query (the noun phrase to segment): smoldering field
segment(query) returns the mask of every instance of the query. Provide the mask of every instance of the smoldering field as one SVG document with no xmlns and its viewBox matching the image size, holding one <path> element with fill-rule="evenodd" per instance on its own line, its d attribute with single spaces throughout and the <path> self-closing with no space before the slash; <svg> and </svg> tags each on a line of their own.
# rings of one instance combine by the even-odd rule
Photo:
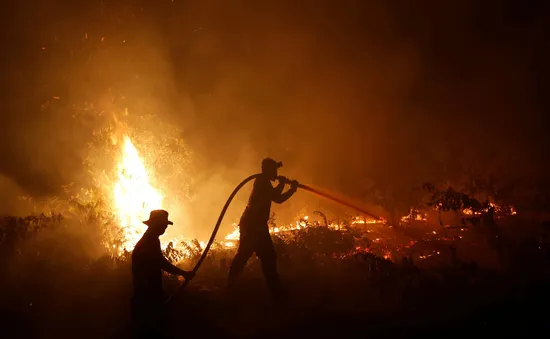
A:
<svg viewBox="0 0 550 339">
<path fill-rule="evenodd" d="M 5 46 L 9 46 L 2 64 L 6 82 L 2 95 L 0 211 L 5 216 L 47 216 L 18 222 L 5 218 L 2 247 L 2 320 L 15 335 L 29 333 L 44 337 L 68 333 L 100 338 L 124 332 L 130 286 L 128 261 L 111 257 L 104 240 L 117 241 L 113 187 L 116 181 L 122 135 L 130 135 L 151 177 L 151 184 L 165 193 L 164 203 L 176 224 L 169 235 L 206 240 L 229 193 L 240 180 L 258 170 L 260 160 L 267 155 L 284 162 L 283 174 L 349 197 L 394 223 L 412 207 L 424 206 L 422 184 L 427 181 L 444 190 L 449 186 L 483 200 L 487 196 L 518 208 L 518 218 L 496 222 L 504 228 L 501 248 L 487 243 L 488 236 L 474 232 L 457 246 L 460 260 L 480 263 L 477 273 L 451 268 L 447 242 L 416 250 L 416 257 L 439 250 L 439 261 L 415 260 L 422 272 L 405 294 L 409 273 L 406 269 L 369 270 L 369 260 L 356 259 L 349 233 L 315 228 L 278 242 L 282 272 L 293 289 L 292 307 L 274 315 L 263 312 L 263 289 L 256 263 L 243 283 L 242 301 L 236 305 L 215 290 L 224 280 L 232 249 L 214 251 L 174 313 L 184 328 L 188 316 L 198 324 L 215 324 L 242 337 L 263 328 L 314 331 L 322 320 L 342 331 L 357 328 L 355 319 L 372 329 L 388 328 L 392 321 L 419 328 L 436 319 L 451 326 L 488 323 L 493 311 L 471 316 L 475 321 L 458 319 L 479 302 L 532 298 L 516 291 L 532 291 L 545 275 L 544 247 L 537 241 L 548 205 L 545 111 L 548 73 L 548 28 L 543 19 L 546 5 L 510 5 L 504 2 L 449 1 L 439 4 L 349 0 L 338 4 L 327 1 L 298 2 L 134 1 L 73 3 L 66 1 L 19 2 L 7 8 Z M 277 225 L 291 223 L 296 218 L 320 209 L 333 221 L 352 212 L 300 192 L 285 205 L 274 207 Z M 228 214 L 220 235 L 230 233 L 246 202 L 247 192 L 240 193 Z M 417 240 L 438 229 L 437 219 L 429 225 L 415 224 L 401 243 Z M 391 232 L 378 235 L 358 234 L 370 241 L 397 237 Z M 174 291 L 176 282 L 167 280 L 167 291 Z M 51 221 L 49 217 L 62 214 L 62 221 Z M 194 257 L 181 262 L 191 268 Z M 536 309 L 530 303 L 517 309 Z"/>
<path fill-rule="evenodd" d="M 548 277 L 547 243 L 533 242 L 532 234 L 540 234 L 540 225 L 521 219 L 502 218 L 498 222 L 501 232 L 498 242 L 481 228 L 457 231 L 462 237 L 459 241 L 451 234 L 428 237 L 417 229 L 403 228 L 399 231 L 369 226 L 369 234 L 360 229 L 332 230 L 323 226 L 312 226 L 299 230 L 274 235 L 280 271 L 292 297 L 281 307 L 276 307 L 268 301 L 258 261 L 253 257 L 236 291 L 229 294 L 222 289 L 234 249 L 215 247 L 185 292 L 176 297 L 169 312 L 174 336 L 203 335 L 218 337 L 297 337 L 307 335 L 331 336 L 350 334 L 365 331 L 371 334 L 410 335 L 462 335 L 473 330 L 485 333 L 524 333 L 525 328 L 544 329 L 543 313 L 538 311 L 548 299 L 545 288 Z M 128 303 L 131 295 L 130 264 L 127 256 L 113 258 L 105 252 L 103 225 L 92 217 L 81 222 L 42 216 L 42 218 L 4 219 L 2 226 L 2 323 L 4 331 L 12 337 L 69 337 L 78 333 L 78 337 L 125 337 L 129 335 Z M 393 262 L 367 253 L 366 248 L 375 253 L 380 246 L 384 252 L 417 238 L 419 243 L 393 251 Z M 192 246 L 189 257 L 179 262 L 179 266 L 190 269 L 201 255 L 201 249 Z M 166 293 L 174 293 L 181 282 L 174 278 L 165 276 Z M 413 258 L 414 264 L 401 261 L 402 257 Z M 457 256 L 452 255 L 451 244 L 457 248 Z"/>
</svg>

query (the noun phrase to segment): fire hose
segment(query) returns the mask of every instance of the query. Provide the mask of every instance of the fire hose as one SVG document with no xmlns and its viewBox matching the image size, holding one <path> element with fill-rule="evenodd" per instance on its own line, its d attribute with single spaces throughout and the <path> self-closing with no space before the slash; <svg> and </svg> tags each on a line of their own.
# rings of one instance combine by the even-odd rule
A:
<svg viewBox="0 0 550 339">
<path fill-rule="evenodd" d="M 250 176 L 243 180 L 233 191 L 227 200 L 221 212 L 208 242 L 202 254 L 192 271 L 195 274 L 198 270 L 205 259 L 215 239 L 220 226 L 227 210 L 234 197 L 242 187 L 250 181 L 262 175 L 258 173 Z M 375 219 L 379 219 L 379 217 L 374 215 L 359 207 L 343 200 L 306 185 L 298 183 L 297 187 L 333 201 L 340 204 L 353 209 L 370 217 Z M 166 300 L 165 305 L 167 305 L 172 301 L 174 297 L 187 287 L 191 280 L 192 279 L 185 279 L 176 292 L 173 294 Z"/>
</svg>

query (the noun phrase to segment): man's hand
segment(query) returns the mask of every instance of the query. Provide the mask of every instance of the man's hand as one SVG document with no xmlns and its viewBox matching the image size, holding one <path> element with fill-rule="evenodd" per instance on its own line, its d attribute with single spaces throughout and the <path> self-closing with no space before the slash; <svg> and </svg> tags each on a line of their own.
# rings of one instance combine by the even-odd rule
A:
<svg viewBox="0 0 550 339">
<path fill-rule="evenodd" d="M 290 186 L 289 191 L 290 192 L 293 194 L 297 191 L 299 183 L 295 180 L 293 180 L 288 182 Z"/>
<path fill-rule="evenodd" d="M 278 181 L 285 184 L 289 184 L 291 190 L 296 191 L 298 187 L 299 183 L 295 180 L 291 180 L 286 177 L 282 176 L 277 177 Z"/>
<path fill-rule="evenodd" d="M 185 280 L 189 280 L 193 279 L 195 275 L 194 271 L 186 271 L 182 270 L 180 274 Z"/>
<path fill-rule="evenodd" d="M 282 183 L 286 184 L 290 182 L 291 181 L 287 178 L 283 176 L 278 176 L 277 178 L 280 183 Z"/>
</svg>

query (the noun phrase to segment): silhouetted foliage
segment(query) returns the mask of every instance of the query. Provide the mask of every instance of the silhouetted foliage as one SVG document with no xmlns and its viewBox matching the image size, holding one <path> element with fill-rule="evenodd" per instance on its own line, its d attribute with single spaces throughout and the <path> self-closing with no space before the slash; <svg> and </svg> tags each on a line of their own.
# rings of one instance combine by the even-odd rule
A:
<svg viewBox="0 0 550 339">
<path fill-rule="evenodd" d="M 472 198 L 465 194 L 454 190 L 451 186 L 447 190 L 443 191 L 434 191 L 428 206 L 432 207 L 440 211 L 457 211 L 468 208 L 474 211 L 482 210 L 483 206 L 480 202 L 473 198 Z"/>
</svg>

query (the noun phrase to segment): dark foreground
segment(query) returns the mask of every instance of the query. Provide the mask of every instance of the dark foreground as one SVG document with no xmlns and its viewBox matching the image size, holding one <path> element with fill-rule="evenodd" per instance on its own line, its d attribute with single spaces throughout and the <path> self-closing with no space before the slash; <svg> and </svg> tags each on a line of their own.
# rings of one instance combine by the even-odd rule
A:
<svg viewBox="0 0 550 339">
<path fill-rule="evenodd" d="M 324 272 L 287 279 L 289 294 L 288 300 L 268 301 L 262 278 L 253 272 L 243 279 L 238 290 L 231 293 L 205 284 L 199 277 L 187 290 L 176 298 L 169 312 L 173 338 L 194 336 L 228 338 L 276 338 L 331 337 L 349 335 L 356 337 L 382 336 L 429 337 L 453 337 L 482 334 L 534 337 L 549 327 L 546 317 L 550 299 L 549 280 L 539 274 L 532 276 L 522 271 L 511 274 L 479 272 L 475 275 L 452 272 L 423 272 L 418 275 L 387 277 L 380 273 L 352 277 L 343 270 L 335 270 L 329 274 Z M 92 275 L 64 286 L 67 281 L 58 280 L 59 286 L 34 285 L 31 281 L 8 294 L 3 293 L 1 325 L 4 338 L 130 338 L 130 325 L 126 308 L 130 290 L 126 280 L 117 280 L 114 275 L 100 277 Z M 167 281 L 167 288 L 174 291 L 178 281 Z"/>
<path fill-rule="evenodd" d="M 252 304 L 250 300 L 233 305 L 225 305 L 227 312 L 235 312 L 224 321 L 232 324 L 223 325 L 223 321 L 219 322 L 220 329 L 213 332 L 213 336 L 241 337 L 302 338 L 306 337 L 329 338 L 345 336 L 362 337 L 382 336 L 427 337 L 460 337 L 479 334 L 530 337 L 538 336 L 549 327 L 545 314 L 550 297 L 547 284 L 541 282 L 525 286 L 486 286 L 478 289 L 464 286 L 433 286 L 431 290 L 412 297 L 422 299 L 387 307 L 380 305 L 380 310 L 375 309 L 375 304 L 398 302 L 393 294 L 383 296 L 381 301 L 361 306 L 350 302 L 347 307 L 336 300 L 326 301 L 319 300 L 317 306 L 313 303 L 305 307 L 298 297 L 285 304 L 270 307 L 256 304 L 249 310 L 245 309 Z M 189 304 L 202 305 L 205 315 L 201 318 L 207 320 L 209 309 L 216 308 L 216 302 L 189 296 Z M 213 327 L 206 322 L 196 333 L 206 333 Z"/>
<path fill-rule="evenodd" d="M 372 260 L 360 255 L 334 256 L 339 251 L 349 251 L 342 234 L 333 231 L 309 230 L 284 243 L 279 243 L 280 269 L 288 290 L 288 298 L 274 301 L 268 299 L 258 262 L 254 260 L 250 263 L 236 290 L 229 293 L 222 288 L 228 269 L 228 259 L 233 253 L 212 252 L 186 290 L 176 297 L 166 316 L 173 338 L 289 338 L 380 337 L 459 337 L 477 335 L 540 337 L 550 325 L 546 320 L 550 303 L 550 246 L 510 233 L 487 245 L 483 235 L 466 237 L 458 243 L 458 258 L 452 259 L 443 246 L 436 259 L 415 260 L 415 267 L 402 262 L 390 263 L 377 258 L 374 266 Z M 50 233 L 46 230 L 9 243 L 0 259 L 0 329 L 2 338 L 130 338 L 129 301 L 132 292 L 129 263 L 125 260 L 113 260 L 106 256 L 94 256 L 90 249 L 95 242 L 85 237 L 75 236 L 60 226 Z M 166 277 L 165 290 L 171 293 L 180 285 L 179 281 Z M 413 253 L 418 258 L 427 253 L 431 243 L 425 243 Z M 481 262 L 494 254 L 502 264 L 493 266 Z M 513 224 L 510 229 L 525 234 L 525 229 Z M 480 267 L 470 265 L 477 256 Z M 195 260 L 190 260 L 184 268 L 189 268 Z"/>
</svg>

